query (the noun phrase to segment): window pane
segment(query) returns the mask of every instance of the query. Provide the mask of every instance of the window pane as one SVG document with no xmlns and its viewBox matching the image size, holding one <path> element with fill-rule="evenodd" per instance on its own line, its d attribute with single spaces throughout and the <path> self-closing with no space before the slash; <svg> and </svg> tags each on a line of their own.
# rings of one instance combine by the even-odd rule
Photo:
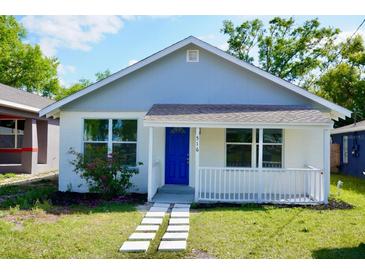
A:
<svg viewBox="0 0 365 274">
<path fill-rule="evenodd" d="M 263 132 L 263 143 L 282 143 L 282 129 L 264 129 Z"/>
<path fill-rule="evenodd" d="M 108 139 L 108 120 L 96 120 L 86 119 L 88 120 L 84 120 L 84 140 L 87 141 L 107 141 Z"/>
<path fill-rule="evenodd" d="M 0 148 L 14 148 L 15 146 L 15 136 L 13 135 L 0 135 Z"/>
<path fill-rule="evenodd" d="M 4 134 L 6 135 L 10 134 L 14 134 L 15 125 L 15 121 L 13 120 L 0 120 L 0 135 Z"/>
<path fill-rule="evenodd" d="M 251 167 L 251 145 L 233 145 L 229 144 L 228 146 L 227 144 L 227 166 L 230 167 Z"/>
<path fill-rule="evenodd" d="M 282 143 L 282 129 L 264 129 L 263 132 L 263 143 Z M 256 143 L 259 143 L 259 129 L 256 129 Z"/>
<path fill-rule="evenodd" d="M 107 157 L 107 144 L 105 143 L 85 143 L 84 146 L 84 156 L 86 160 L 86 161 L 90 161 L 98 157 L 103 157 L 103 156 Z"/>
<path fill-rule="evenodd" d="M 252 129 L 226 129 L 226 142 L 232 142 L 251 143 L 252 141 Z"/>
<path fill-rule="evenodd" d="M 17 125 L 18 135 L 20 135 L 18 134 L 22 135 L 24 134 L 24 130 L 25 122 L 24 120 L 19 120 L 17 121 Z"/>
<path fill-rule="evenodd" d="M 270 168 L 281 168 L 282 166 L 282 146 L 280 145 L 264 145 L 263 148 L 263 167 Z"/>
<path fill-rule="evenodd" d="M 114 143 L 113 146 L 113 153 L 118 153 L 122 159 L 123 164 L 130 166 L 135 166 L 136 164 L 136 144 L 116 143 Z"/>
<path fill-rule="evenodd" d="M 135 120 L 113 120 L 113 141 L 136 141 L 137 139 L 137 121 Z"/>
<path fill-rule="evenodd" d="M 22 148 L 23 146 L 23 135 L 18 135 L 17 138 L 17 148 Z"/>
</svg>

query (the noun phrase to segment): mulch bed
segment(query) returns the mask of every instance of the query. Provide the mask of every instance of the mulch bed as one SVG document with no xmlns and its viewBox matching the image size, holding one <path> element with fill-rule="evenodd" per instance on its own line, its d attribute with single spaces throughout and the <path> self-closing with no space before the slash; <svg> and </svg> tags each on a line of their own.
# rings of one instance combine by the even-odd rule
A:
<svg viewBox="0 0 365 274">
<path fill-rule="evenodd" d="M 110 199 L 105 199 L 101 194 L 97 193 L 86 193 L 66 192 L 62 192 L 58 191 L 51 194 L 50 198 L 52 205 L 63 206 L 78 205 L 97 206 L 103 203 L 108 202 L 132 203 L 143 203 L 147 201 L 147 195 L 145 194 L 134 193 L 130 193 L 126 195 L 113 197 Z"/>
<path fill-rule="evenodd" d="M 354 206 L 341 200 L 337 199 L 329 198 L 328 204 L 310 205 L 281 204 L 248 204 L 226 203 L 204 203 L 194 204 L 191 208 L 198 209 L 204 209 L 229 207 L 234 208 L 252 208 L 263 209 L 267 206 L 273 206 L 279 208 L 303 208 L 315 210 L 346 210 L 354 208 Z"/>
</svg>

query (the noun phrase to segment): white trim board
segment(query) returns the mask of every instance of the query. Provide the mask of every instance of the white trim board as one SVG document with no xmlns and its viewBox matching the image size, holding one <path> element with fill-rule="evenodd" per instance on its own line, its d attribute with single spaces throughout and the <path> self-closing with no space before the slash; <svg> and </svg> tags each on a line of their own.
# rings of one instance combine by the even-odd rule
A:
<svg viewBox="0 0 365 274">
<path fill-rule="evenodd" d="M 152 55 L 126 68 L 121 70 L 102 80 L 93 84 L 78 92 L 67 97 L 44 108 L 40 112 L 40 116 L 49 115 L 52 113 L 58 112 L 61 107 L 93 91 L 133 72 L 169 54 L 190 44 L 193 44 L 203 49 L 237 65 L 261 76 L 262 77 L 280 85 L 327 108 L 332 110 L 332 115 L 334 118 L 338 117 L 345 118 L 346 116 L 350 117 L 352 112 L 342 107 L 316 95 L 269 73 L 255 66 L 241 60 L 229 54 L 224 51 L 205 42 L 193 36 L 190 36 Z"/>
<path fill-rule="evenodd" d="M 12 102 L 1 99 L 0 100 L 0 105 L 7 107 L 10 107 L 16 109 L 28 111 L 32 112 L 37 113 L 41 110 L 38 108 L 33 107 L 22 104 Z"/>
</svg>

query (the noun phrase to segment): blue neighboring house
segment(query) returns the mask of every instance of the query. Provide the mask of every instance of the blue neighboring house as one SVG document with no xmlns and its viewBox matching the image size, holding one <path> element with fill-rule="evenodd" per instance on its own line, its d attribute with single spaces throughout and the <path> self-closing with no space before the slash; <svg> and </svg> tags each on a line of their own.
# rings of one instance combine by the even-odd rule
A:
<svg viewBox="0 0 365 274">
<path fill-rule="evenodd" d="M 358 177 L 365 178 L 364 172 L 365 170 L 365 120 L 353 124 L 338 128 L 334 129 L 331 134 L 332 144 L 340 144 L 340 164 L 339 169 L 340 173 L 354 176 Z"/>
</svg>

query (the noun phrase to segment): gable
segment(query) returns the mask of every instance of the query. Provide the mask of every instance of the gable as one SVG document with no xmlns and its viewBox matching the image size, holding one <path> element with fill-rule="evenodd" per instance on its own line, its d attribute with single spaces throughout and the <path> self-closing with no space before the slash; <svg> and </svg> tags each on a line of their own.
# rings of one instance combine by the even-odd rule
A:
<svg viewBox="0 0 365 274">
<path fill-rule="evenodd" d="M 184 47 L 197 48 L 204 51 L 215 59 L 240 69 L 255 78 L 259 78 L 259 81 L 263 83 L 270 83 L 271 87 L 275 86 L 274 90 L 278 89 L 290 91 L 285 97 L 290 100 L 298 95 L 301 100 L 307 102 L 311 105 L 319 106 L 323 109 L 330 113 L 333 119 L 343 118 L 352 115 L 350 111 L 340 106 L 326 100 L 288 82 L 268 73 L 233 56 L 217 48 L 194 37 L 190 36 L 144 59 L 139 62 L 120 71 L 103 80 L 96 83 L 41 110 L 40 115 L 56 116 L 60 109 L 71 108 L 80 97 L 89 97 L 90 93 L 97 94 L 104 90 L 113 89 L 121 90 L 123 85 L 128 87 L 127 80 L 132 74 L 135 79 L 142 70 L 147 75 L 148 69 L 152 66 L 158 64 L 163 64 L 168 58 L 179 53 Z M 169 70 L 164 72 L 165 78 L 161 79 L 161 76 L 155 72 L 152 77 L 156 77 L 161 80 L 159 84 L 163 83 L 171 89 L 166 93 L 165 89 L 148 81 L 144 85 L 150 89 L 155 88 L 161 93 L 165 93 L 169 97 L 159 97 L 156 99 L 168 98 L 171 102 L 175 102 L 175 98 L 171 98 L 175 91 L 180 92 L 183 87 L 189 90 L 189 94 L 180 95 L 178 103 L 182 102 L 189 96 L 190 100 L 195 99 L 194 103 L 202 99 L 198 93 L 192 94 L 192 90 L 196 91 L 196 88 L 191 88 L 192 83 L 193 84 L 198 82 L 192 78 L 200 77 L 201 82 L 198 83 L 198 87 L 205 87 L 200 90 L 205 90 L 208 86 L 219 85 L 213 87 L 222 87 L 217 97 L 222 99 L 222 93 L 231 100 L 236 100 L 237 88 L 229 89 L 233 86 L 237 87 L 239 85 L 242 87 L 252 82 L 247 82 L 242 86 L 242 80 L 240 76 L 238 82 L 234 79 L 227 77 L 217 84 L 217 80 L 224 76 L 224 63 L 219 73 L 212 73 L 207 57 L 207 62 L 200 66 L 186 70 L 170 61 L 168 65 Z M 258 102 L 252 101 L 258 104 L 265 102 L 269 99 L 276 101 L 279 97 L 284 95 L 280 93 L 275 93 L 275 98 L 270 97 L 273 93 L 271 88 L 264 87 L 264 89 L 257 89 L 254 97 L 259 95 L 264 96 Z M 211 89 L 208 97 L 204 96 L 208 94 L 203 92 L 204 104 L 209 101 L 211 96 L 218 94 L 213 91 L 217 89 Z M 187 81 L 182 82 L 177 75 L 178 70 L 183 74 L 180 75 L 188 76 L 190 82 L 186 84 Z M 210 84 L 206 84 L 207 77 L 213 77 L 217 75 L 217 78 L 212 78 Z M 139 108 L 141 104 L 136 104 L 132 101 L 130 106 L 135 106 Z M 174 70 L 174 77 L 170 79 L 170 70 Z M 285 104 L 285 98 L 280 98 L 280 103 Z M 252 100 L 252 96 L 250 96 L 245 100 Z M 149 77 L 143 77 L 144 81 Z M 133 87 L 130 89 L 142 89 Z M 197 70 L 199 74 L 194 74 Z M 265 94 L 265 92 L 270 92 L 270 94 Z M 219 104 L 223 101 L 219 99 Z M 119 107 L 117 111 L 122 111 Z M 123 79 L 122 84 L 119 80 Z M 170 85 L 173 84 L 172 90 Z M 118 85 L 117 89 L 114 85 Z"/>
<path fill-rule="evenodd" d="M 65 106 L 64 110 L 73 111 L 148 111 L 153 104 L 257 104 L 306 105 L 324 109 L 320 104 L 315 104 L 310 100 L 276 84 L 252 72 L 245 70 L 230 62 L 194 45 L 189 45 L 174 52 L 147 66 L 109 84 Z M 186 53 L 188 49 L 199 49 L 199 62 L 195 63 L 186 62 Z"/>
</svg>

